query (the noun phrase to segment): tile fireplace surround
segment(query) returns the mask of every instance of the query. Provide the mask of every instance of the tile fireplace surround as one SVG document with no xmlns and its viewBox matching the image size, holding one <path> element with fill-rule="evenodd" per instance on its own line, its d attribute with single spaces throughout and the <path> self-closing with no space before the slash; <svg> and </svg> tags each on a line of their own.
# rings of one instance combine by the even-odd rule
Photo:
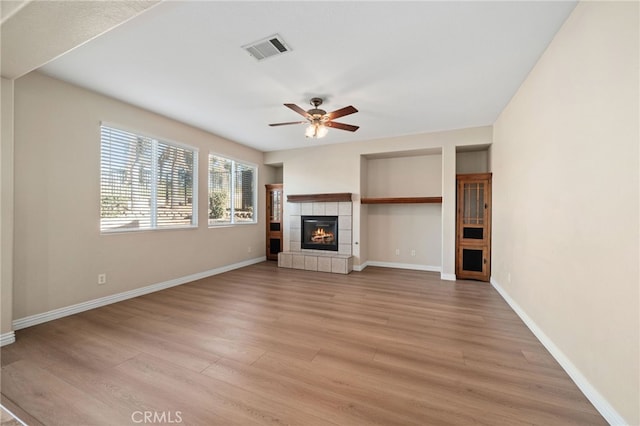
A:
<svg viewBox="0 0 640 426">
<path fill-rule="evenodd" d="M 352 207 L 351 194 L 347 195 L 349 201 L 319 201 L 324 199 L 344 199 L 347 194 L 341 194 L 345 197 L 335 197 L 330 194 L 319 194 L 319 196 L 289 196 L 286 211 L 289 216 L 289 251 L 278 253 L 278 267 L 335 273 L 348 274 L 353 270 L 352 243 Z M 338 216 L 338 251 L 313 250 L 301 248 L 302 233 L 301 226 L 301 215 L 318 216 Z M 316 198 L 318 201 L 302 201 L 290 202 L 295 198 L 304 200 Z"/>
</svg>

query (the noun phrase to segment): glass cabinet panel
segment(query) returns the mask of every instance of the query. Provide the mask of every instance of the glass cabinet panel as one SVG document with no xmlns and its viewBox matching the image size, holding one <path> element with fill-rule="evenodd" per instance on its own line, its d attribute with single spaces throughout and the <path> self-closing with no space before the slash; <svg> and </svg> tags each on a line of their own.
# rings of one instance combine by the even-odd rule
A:
<svg viewBox="0 0 640 426">
<path fill-rule="evenodd" d="M 266 225 L 266 249 L 267 259 L 272 260 L 278 260 L 278 253 L 282 252 L 283 246 L 282 219 L 283 217 L 283 188 L 282 184 L 266 184 L 266 213 L 267 218 Z"/>
<path fill-rule="evenodd" d="M 273 222 L 280 222 L 281 220 L 280 216 L 282 211 L 281 204 L 282 192 L 277 190 L 273 191 L 270 191 L 270 206 L 271 204 L 270 221 Z"/>
<path fill-rule="evenodd" d="M 463 224 L 475 224 L 482 225 L 484 221 L 484 206 L 485 202 L 484 197 L 484 183 L 465 183 L 463 186 L 464 207 L 463 218 Z"/>
</svg>

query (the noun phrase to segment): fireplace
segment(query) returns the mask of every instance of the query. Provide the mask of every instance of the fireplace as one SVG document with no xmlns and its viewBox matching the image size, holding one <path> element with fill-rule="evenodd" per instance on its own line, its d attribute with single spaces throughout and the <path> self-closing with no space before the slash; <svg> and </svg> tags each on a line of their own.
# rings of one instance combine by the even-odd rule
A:
<svg viewBox="0 0 640 426">
<path fill-rule="evenodd" d="M 278 253 L 278 266 L 284 268 L 290 268 L 303 270 L 341 274 L 349 274 L 353 269 L 353 263 L 354 259 L 352 251 L 354 244 L 352 238 L 352 207 L 351 194 L 306 194 L 296 196 L 288 195 L 286 210 L 288 214 L 289 231 L 285 237 L 285 251 Z"/>
<path fill-rule="evenodd" d="M 301 216 L 301 230 L 302 234 L 301 249 L 307 249 L 323 250 L 334 251 L 338 251 L 338 216 Z"/>
</svg>

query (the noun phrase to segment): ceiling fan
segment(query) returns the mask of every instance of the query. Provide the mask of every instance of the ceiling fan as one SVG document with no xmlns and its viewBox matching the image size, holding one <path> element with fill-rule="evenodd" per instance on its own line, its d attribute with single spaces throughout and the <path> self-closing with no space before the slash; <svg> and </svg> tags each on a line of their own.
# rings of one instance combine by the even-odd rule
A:
<svg viewBox="0 0 640 426">
<path fill-rule="evenodd" d="M 360 127 L 358 126 L 331 121 L 334 119 L 358 112 L 356 108 L 352 106 L 348 106 L 329 113 L 319 107 L 324 101 L 320 98 L 314 97 L 309 101 L 313 108 L 307 111 L 294 104 L 283 104 L 287 107 L 306 118 L 306 121 L 301 121 L 278 123 L 269 124 L 269 126 L 277 126 L 310 123 L 305 132 L 305 137 L 318 138 L 324 137 L 328 131 L 328 127 L 354 132 Z"/>
</svg>

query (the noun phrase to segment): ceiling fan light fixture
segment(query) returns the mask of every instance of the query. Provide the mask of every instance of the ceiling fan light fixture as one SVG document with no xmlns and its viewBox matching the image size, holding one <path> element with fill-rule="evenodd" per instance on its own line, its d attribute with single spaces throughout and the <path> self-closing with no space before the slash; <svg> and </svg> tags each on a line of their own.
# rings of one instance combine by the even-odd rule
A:
<svg viewBox="0 0 640 426">
<path fill-rule="evenodd" d="M 307 127 L 304 135 L 308 138 L 314 138 L 318 139 L 326 136 L 328 132 L 328 128 L 318 121 L 313 120 L 315 121 Z"/>
</svg>

